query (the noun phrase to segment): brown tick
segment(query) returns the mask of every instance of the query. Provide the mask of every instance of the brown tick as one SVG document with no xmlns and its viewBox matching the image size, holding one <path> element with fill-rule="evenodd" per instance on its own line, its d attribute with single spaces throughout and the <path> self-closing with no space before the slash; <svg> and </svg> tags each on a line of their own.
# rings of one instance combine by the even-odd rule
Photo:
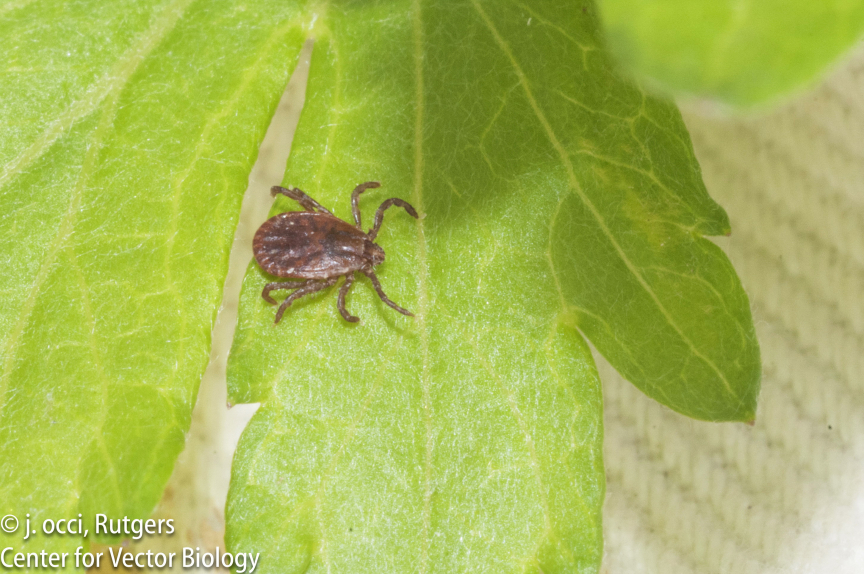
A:
<svg viewBox="0 0 864 574">
<path fill-rule="evenodd" d="M 397 198 L 390 198 L 383 202 L 376 212 L 373 226 L 367 234 L 362 230 L 359 197 L 366 189 L 380 187 L 380 182 L 367 182 L 356 186 L 351 195 L 352 210 L 356 225 L 352 225 L 336 217 L 329 211 L 298 188 L 271 187 L 271 195 L 282 194 L 298 202 L 306 211 L 281 213 L 266 221 L 257 231 L 253 240 L 254 257 L 262 269 L 272 275 L 283 278 L 306 280 L 299 282 L 272 282 L 263 287 L 262 297 L 270 304 L 278 304 L 269 294 L 272 290 L 295 289 L 281 304 L 276 312 L 274 324 L 278 324 L 284 312 L 295 300 L 334 285 L 340 276 L 346 276 L 339 293 L 337 307 L 345 321 L 358 322 L 358 317 L 352 315 L 345 309 L 345 299 L 353 283 L 355 272 L 361 272 L 369 278 L 382 301 L 403 315 L 414 315 L 397 305 L 386 296 L 372 268 L 384 262 L 385 254 L 382 248 L 374 242 L 382 224 L 384 211 L 394 205 L 402 207 L 413 217 L 418 218 L 416 210 L 409 203 Z"/>
</svg>

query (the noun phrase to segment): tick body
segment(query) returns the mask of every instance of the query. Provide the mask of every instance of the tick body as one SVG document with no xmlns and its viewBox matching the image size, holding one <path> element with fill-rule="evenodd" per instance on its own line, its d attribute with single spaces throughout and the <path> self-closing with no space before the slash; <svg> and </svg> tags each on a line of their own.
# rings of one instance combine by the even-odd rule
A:
<svg viewBox="0 0 864 574">
<path fill-rule="evenodd" d="M 339 292 L 337 307 L 345 321 L 356 322 L 360 320 L 348 312 L 345 306 L 345 299 L 353 283 L 356 271 L 368 276 L 382 301 L 403 315 L 414 316 L 410 312 L 397 305 L 386 296 L 373 269 L 385 260 L 385 252 L 374 241 L 382 224 L 384 211 L 394 205 L 402 207 L 413 217 L 419 217 L 416 211 L 409 203 L 394 197 L 383 202 L 376 212 L 373 226 L 368 233 L 362 230 L 359 197 L 366 189 L 380 187 L 379 182 L 367 182 L 355 187 L 351 197 L 355 226 L 336 217 L 313 199 L 297 188 L 271 187 L 271 195 L 282 194 L 298 202 L 306 211 L 281 213 L 267 220 L 257 231 L 253 240 L 254 257 L 263 270 L 275 277 L 304 280 L 268 283 L 261 294 L 268 303 L 278 304 L 270 295 L 272 290 L 295 289 L 279 306 L 273 323 L 278 324 L 284 312 L 296 299 L 334 285 L 342 275 L 346 278 Z"/>
</svg>

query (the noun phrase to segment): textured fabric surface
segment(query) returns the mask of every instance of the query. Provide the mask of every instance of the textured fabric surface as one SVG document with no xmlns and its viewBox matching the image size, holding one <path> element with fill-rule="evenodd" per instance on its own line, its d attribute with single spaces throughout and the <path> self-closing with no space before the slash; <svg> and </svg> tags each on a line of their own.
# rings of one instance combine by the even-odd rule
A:
<svg viewBox="0 0 864 574">
<path fill-rule="evenodd" d="M 756 425 L 703 423 L 684 418 L 647 399 L 598 357 L 604 385 L 608 492 L 604 515 L 606 547 L 603 571 L 609 573 L 864 573 L 864 49 L 860 49 L 816 88 L 773 111 L 746 118 L 706 118 L 693 111 L 684 114 L 709 192 L 729 212 L 734 234 L 717 242 L 727 251 L 751 299 L 763 361 L 762 387 Z"/>
</svg>

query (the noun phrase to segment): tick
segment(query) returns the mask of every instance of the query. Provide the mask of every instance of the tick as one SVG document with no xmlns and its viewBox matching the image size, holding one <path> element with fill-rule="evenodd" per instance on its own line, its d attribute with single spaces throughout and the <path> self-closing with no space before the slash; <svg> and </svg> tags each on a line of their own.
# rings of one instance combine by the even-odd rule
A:
<svg viewBox="0 0 864 574">
<path fill-rule="evenodd" d="M 296 289 L 281 304 L 276 312 L 274 324 L 278 324 L 287 308 L 297 299 L 332 286 L 344 275 L 345 280 L 339 292 L 337 308 L 347 322 L 358 322 L 359 318 L 350 314 L 345 307 L 346 297 L 353 284 L 356 272 L 362 273 L 370 279 L 376 292 L 383 302 L 404 315 L 413 316 L 411 312 L 397 305 L 386 296 L 372 268 L 384 262 L 385 254 L 382 248 L 374 242 L 382 224 L 384 212 L 393 205 L 403 207 L 413 218 L 418 218 L 417 212 L 409 203 L 397 198 L 389 198 L 380 205 L 375 215 L 373 226 L 367 233 L 362 230 L 359 197 L 366 189 L 381 187 L 379 182 L 367 182 L 357 186 L 350 195 L 355 225 L 338 218 L 300 189 L 275 186 L 271 188 L 271 195 L 282 194 L 298 202 L 306 211 L 281 213 L 267 220 L 257 231 L 253 240 L 254 257 L 263 271 L 280 278 L 305 280 L 268 283 L 263 289 L 262 296 L 268 303 L 276 305 L 277 301 L 270 296 L 271 290 Z"/>
</svg>

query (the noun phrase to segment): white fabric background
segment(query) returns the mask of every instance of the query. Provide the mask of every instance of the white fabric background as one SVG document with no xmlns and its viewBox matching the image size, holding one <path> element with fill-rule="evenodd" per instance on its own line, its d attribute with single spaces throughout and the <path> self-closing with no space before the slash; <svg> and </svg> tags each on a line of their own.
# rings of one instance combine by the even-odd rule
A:
<svg viewBox="0 0 864 574">
<path fill-rule="evenodd" d="M 859 49 L 819 85 L 775 110 L 741 119 L 703 117 L 694 109 L 684 113 L 709 193 L 729 212 L 733 235 L 718 241 L 727 251 L 749 295 L 762 352 L 763 381 L 755 425 L 702 423 L 680 416 L 646 398 L 599 359 L 605 399 L 605 447 L 608 487 L 604 518 L 606 553 L 603 569 L 607 574 L 676 573 L 864 573 L 864 214 L 864 50 Z"/>
</svg>

